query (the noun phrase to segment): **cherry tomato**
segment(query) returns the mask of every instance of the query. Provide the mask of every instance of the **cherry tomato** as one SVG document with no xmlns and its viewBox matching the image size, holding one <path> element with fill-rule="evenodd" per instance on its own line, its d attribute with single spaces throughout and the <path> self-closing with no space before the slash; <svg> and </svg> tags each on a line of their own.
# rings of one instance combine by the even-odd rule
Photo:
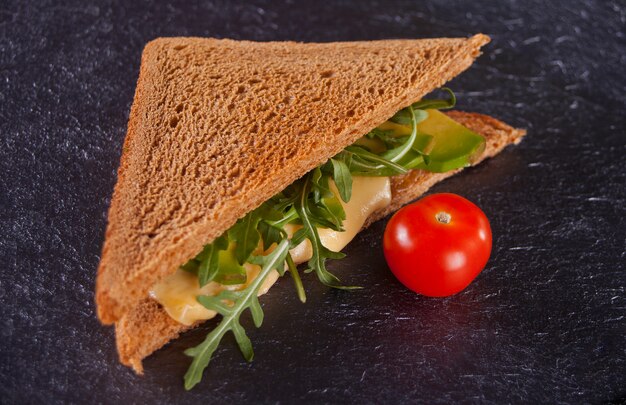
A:
<svg viewBox="0 0 626 405">
<path fill-rule="evenodd" d="M 490 256 L 492 245 L 492 237 L 489 221 L 481 209 L 463 197 L 449 193 L 429 195 L 399 210 L 389 221 L 385 230 L 383 244 L 385 258 L 392 272 L 406 287 L 420 294 L 433 297 L 449 296 L 459 292 L 469 285 L 485 266 Z"/>
</svg>

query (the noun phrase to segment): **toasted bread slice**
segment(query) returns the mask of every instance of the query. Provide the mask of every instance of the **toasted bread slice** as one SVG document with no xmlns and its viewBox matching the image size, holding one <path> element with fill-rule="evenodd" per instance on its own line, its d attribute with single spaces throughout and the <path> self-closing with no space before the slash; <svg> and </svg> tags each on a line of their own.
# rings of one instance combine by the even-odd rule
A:
<svg viewBox="0 0 626 405">
<path fill-rule="evenodd" d="M 310 44 L 283 42 L 258 43 L 254 42 L 195 38 L 163 38 L 152 41 L 145 48 L 109 217 L 96 286 L 96 300 L 99 319 L 106 324 L 115 323 L 147 297 L 149 289 L 195 255 L 247 213 L 309 171 L 324 162 L 402 108 L 418 100 L 469 67 L 489 38 L 481 34 L 468 38 L 453 38 Z"/>
<path fill-rule="evenodd" d="M 116 323 L 116 336 L 118 352 L 122 363 L 132 367 L 137 373 L 143 373 L 142 360 L 185 331 L 194 327 L 182 325 L 169 317 L 156 301 L 149 298 L 143 300 Z M 507 145 L 519 142 L 524 135 L 525 131 L 513 128 L 491 117 L 479 114 L 459 112 L 454 111 L 447 114 L 451 117 L 474 131 L 483 135 L 487 141 L 486 148 L 480 160 L 493 156 L 502 150 Z M 443 173 L 431 173 L 420 170 L 414 170 L 404 175 L 392 177 L 392 202 L 388 207 L 375 213 L 369 219 L 366 226 L 396 210 L 403 205 L 417 198 L 438 181 L 450 176 L 458 171 Z"/>
</svg>

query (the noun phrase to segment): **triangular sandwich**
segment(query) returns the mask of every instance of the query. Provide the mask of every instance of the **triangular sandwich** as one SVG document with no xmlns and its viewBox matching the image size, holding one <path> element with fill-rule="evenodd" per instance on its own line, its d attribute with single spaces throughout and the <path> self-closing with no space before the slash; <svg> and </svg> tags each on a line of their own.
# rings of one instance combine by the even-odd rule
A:
<svg viewBox="0 0 626 405">
<path fill-rule="evenodd" d="M 249 341 L 238 322 L 239 308 L 251 310 L 256 324 L 261 322 L 256 295 L 266 291 L 287 266 L 295 279 L 299 277 L 289 262 L 298 255 L 328 286 L 343 287 L 323 264 L 325 258 L 340 257 L 336 252 L 348 241 L 341 232 L 352 234 L 419 196 L 436 182 L 519 141 L 525 133 L 486 115 L 437 111 L 451 106 L 453 99 L 421 100 L 471 65 L 489 38 L 481 34 L 468 38 L 454 38 L 310 44 L 287 42 L 256 42 L 192 38 L 159 38 L 145 47 L 109 218 L 96 287 L 98 315 L 103 324 L 115 324 L 120 361 L 141 373 L 141 360 L 184 331 L 219 313 L 230 322 L 224 332 L 232 331 L 247 358 L 251 356 Z M 194 386 L 221 336 L 188 353 L 194 358 L 186 386 Z M 317 238 L 331 233 L 342 241 L 338 246 Z M 363 211 L 357 204 L 369 205 L 368 215 L 354 219 L 352 212 Z"/>
</svg>

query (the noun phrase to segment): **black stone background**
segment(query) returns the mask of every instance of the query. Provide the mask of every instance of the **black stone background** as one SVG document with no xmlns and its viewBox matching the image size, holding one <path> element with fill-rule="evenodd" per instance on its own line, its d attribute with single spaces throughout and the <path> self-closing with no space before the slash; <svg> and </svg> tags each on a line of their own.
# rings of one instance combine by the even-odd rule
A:
<svg viewBox="0 0 626 405">
<path fill-rule="evenodd" d="M 239 403 L 262 402 L 302 403 L 493 402 L 594 403 L 626 399 L 625 249 L 626 245 L 625 119 L 626 6 L 623 1 L 479 1 L 223 2 L 63 1 L 4 1 L 0 5 L 0 403 L 98 402 L 103 403 Z M 117 362 L 112 329 L 98 325 L 93 302 L 94 280 L 143 45 L 157 36 L 192 35 L 242 39 L 318 41 L 464 36 L 479 32 L 490 34 L 493 40 L 473 67 L 451 83 L 459 97 L 459 108 L 491 114 L 530 131 L 524 142 L 489 161 L 435 187 L 433 192 L 456 192 L 479 204 L 491 220 L 495 244 L 488 267 L 465 292 L 447 299 L 426 299 L 404 289 L 387 270 L 381 250 L 382 220 L 363 233 L 345 250 L 349 257 L 329 266 L 345 280 L 366 288 L 354 293 L 331 291 L 307 276 L 308 303 L 299 304 L 289 280 L 282 281 L 262 300 L 266 321 L 258 331 L 245 321 L 256 352 L 255 362 L 246 364 L 229 336 L 217 353 L 201 385 L 185 394 L 181 381 L 188 362 L 181 350 L 200 341 L 214 322 L 178 340 L 145 361 L 146 375 L 140 378 Z"/>
</svg>

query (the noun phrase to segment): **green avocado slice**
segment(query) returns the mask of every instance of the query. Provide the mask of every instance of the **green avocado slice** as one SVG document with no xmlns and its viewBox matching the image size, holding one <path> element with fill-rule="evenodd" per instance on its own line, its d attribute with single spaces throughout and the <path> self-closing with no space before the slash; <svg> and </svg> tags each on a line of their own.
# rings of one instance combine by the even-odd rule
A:
<svg viewBox="0 0 626 405">
<path fill-rule="evenodd" d="M 434 138 L 434 144 L 427 157 L 423 163 L 417 167 L 432 172 L 441 173 L 471 165 L 477 158 L 481 156 L 485 149 L 485 139 L 480 135 L 472 131 L 450 118 L 442 112 L 432 109 L 428 109 L 428 118 L 418 123 L 417 127 L 420 132 L 430 135 Z"/>
</svg>

